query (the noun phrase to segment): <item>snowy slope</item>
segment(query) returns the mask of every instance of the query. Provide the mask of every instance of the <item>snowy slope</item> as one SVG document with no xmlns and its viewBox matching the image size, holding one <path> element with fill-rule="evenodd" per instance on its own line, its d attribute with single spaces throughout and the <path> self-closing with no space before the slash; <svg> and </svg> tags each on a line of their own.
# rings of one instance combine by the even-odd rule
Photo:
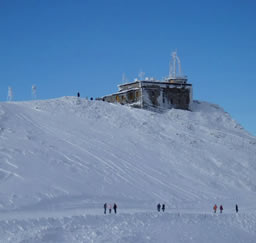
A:
<svg viewBox="0 0 256 243">
<path fill-rule="evenodd" d="M 3 242 L 76 242 L 156 242 L 155 235 L 163 234 L 162 242 L 173 242 L 168 240 L 175 232 L 176 242 L 199 242 L 200 237 L 208 237 L 201 233 L 212 225 L 223 228 L 225 232 L 220 242 L 254 242 L 256 221 L 255 217 L 256 189 L 256 138 L 246 132 L 225 112 L 220 107 L 203 102 L 194 102 L 193 111 L 171 110 L 161 113 L 129 108 L 129 107 L 81 99 L 79 103 L 75 97 L 65 97 L 57 99 L 42 101 L 0 103 L 0 214 L 1 235 L 5 236 Z M 120 214 L 118 218 L 102 216 L 102 206 L 105 201 L 118 203 Z M 212 217 L 211 210 L 214 203 L 222 203 L 227 214 L 220 217 Z M 154 211 L 157 202 L 167 204 L 167 214 L 159 216 Z M 243 209 L 244 215 L 233 215 L 234 206 L 237 202 Z M 182 235 L 182 229 L 187 226 L 187 236 Z M 190 225 L 199 230 L 196 236 Z M 174 231 L 166 231 L 171 223 Z M 228 237 L 235 232 L 241 236 Z M 119 234 L 112 233 L 115 227 Z M 161 225 L 155 228 L 156 221 Z M 110 219 L 111 229 L 107 225 Z M 63 231 L 68 232 L 63 237 Z M 44 231 L 45 227 L 51 232 Z"/>
</svg>

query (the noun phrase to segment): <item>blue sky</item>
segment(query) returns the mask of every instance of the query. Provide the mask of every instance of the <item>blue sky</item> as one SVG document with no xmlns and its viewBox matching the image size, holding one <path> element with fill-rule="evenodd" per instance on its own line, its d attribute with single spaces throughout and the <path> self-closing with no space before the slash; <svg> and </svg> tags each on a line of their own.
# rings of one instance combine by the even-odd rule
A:
<svg viewBox="0 0 256 243">
<path fill-rule="evenodd" d="M 0 101 L 6 101 L 8 85 L 12 87 L 15 100 L 31 100 L 31 85 L 36 84 L 38 99 L 44 99 L 75 95 L 79 90 L 82 97 L 99 97 L 117 91 L 117 86 L 122 80 L 122 74 L 125 73 L 129 81 L 133 80 L 141 70 L 145 72 L 147 76 L 152 76 L 158 79 L 168 75 L 171 52 L 177 49 L 182 65 L 182 69 L 194 87 L 194 99 L 215 103 L 221 106 L 247 130 L 256 136 L 256 119 L 255 98 L 256 82 L 255 78 L 256 62 L 256 2 L 247 0 L 184 1 L 144 0 L 41 0 L 0 0 Z"/>
</svg>

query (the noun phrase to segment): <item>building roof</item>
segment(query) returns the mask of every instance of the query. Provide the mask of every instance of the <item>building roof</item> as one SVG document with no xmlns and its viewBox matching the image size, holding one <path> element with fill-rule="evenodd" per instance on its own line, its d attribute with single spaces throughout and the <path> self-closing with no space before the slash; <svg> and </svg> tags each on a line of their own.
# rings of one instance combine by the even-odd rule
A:
<svg viewBox="0 0 256 243">
<path fill-rule="evenodd" d="M 139 84 L 139 88 L 140 87 L 151 85 L 157 85 L 166 87 L 170 87 L 174 86 L 177 87 L 181 86 L 182 87 L 187 86 L 191 86 L 193 85 L 188 83 L 174 82 L 170 82 L 156 81 L 140 80 L 134 82 L 118 85 L 120 91 L 121 91 L 128 88 L 126 87 L 137 85 L 135 84 Z"/>
</svg>

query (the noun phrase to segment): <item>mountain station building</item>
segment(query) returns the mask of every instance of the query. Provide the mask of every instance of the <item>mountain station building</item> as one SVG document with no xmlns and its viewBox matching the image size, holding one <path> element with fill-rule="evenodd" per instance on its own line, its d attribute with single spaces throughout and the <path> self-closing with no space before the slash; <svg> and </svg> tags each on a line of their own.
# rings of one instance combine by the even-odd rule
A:
<svg viewBox="0 0 256 243">
<path fill-rule="evenodd" d="M 181 70 L 179 58 L 177 56 L 175 51 L 172 55 L 172 62 L 170 66 L 170 72 L 169 77 L 164 79 L 163 81 L 159 81 L 152 79 L 144 78 L 146 79 L 137 80 L 137 79 L 133 82 L 119 85 L 119 91 L 116 93 L 102 97 L 101 100 L 112 103 L 118 103 L 124 105 L 129 105 L 133 107 L 149 109 L 151 108 L 166 109 L 170 109 L 174 108 L 179 109 L 189 110 L 193 99 L 192 94 L 192 84 L 187 83 L 187 77 L 181 75 Z M 179 68 L 179 75 L 176 75 L 176 62 L 178 62 Z"/>
</svg>

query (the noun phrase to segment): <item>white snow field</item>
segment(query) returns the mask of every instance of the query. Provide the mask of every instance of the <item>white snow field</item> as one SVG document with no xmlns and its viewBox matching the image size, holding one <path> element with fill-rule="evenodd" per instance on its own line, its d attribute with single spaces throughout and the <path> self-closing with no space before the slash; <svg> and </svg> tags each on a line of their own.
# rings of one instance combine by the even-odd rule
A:
<svg viewBox="0 0 256 243">
<path fill-rule="evenodd" d="M 0 102 L 0 242 L 18 242 L 22 243 L 49 242 L 69 243 L 74 242 L 170 242 L 179 243 L 191 242 L 256 243 L 256 138 L 248 133 L 218 106 L 202 102 L 194 101 L 191 111 L 177 110 L 173 109 L 162 112 L 156 112 L 96 101 L 90 101 L 73 97 L 64 97 L 56 99 L 41 101 L 15 102 Z M 117 214 L 103 214 L 103 206 L 105 202 L 112 204 L 116 202 L 118 206 Z M 215 203 L 224 207 L 223 214 L 211 212 Z M 167 211 L 158 213 L 156 209 L 156 203 L 165 203 Z M 234 212 L 236 203 L 239 207 L 239 213 Z"/>
</svg>

